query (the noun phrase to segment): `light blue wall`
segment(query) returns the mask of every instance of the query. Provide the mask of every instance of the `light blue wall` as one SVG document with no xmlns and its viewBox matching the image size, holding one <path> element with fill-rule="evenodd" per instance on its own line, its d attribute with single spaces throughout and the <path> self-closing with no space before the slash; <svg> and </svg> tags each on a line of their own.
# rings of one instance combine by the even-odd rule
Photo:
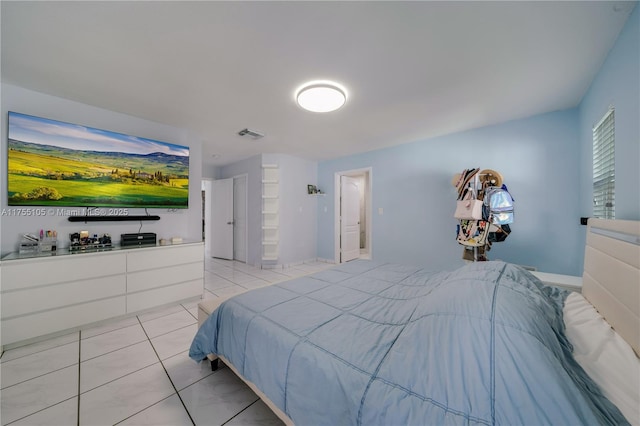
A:
<svg viewBox="0 0 640 426">
<path fill-rule="evenodd" d="M 618 219 L 640 220 L 640 8 L 636 6 L 578 108 L 546 114 L 470 131 L 323 162 L 318 165 L 318 185 L 327 189 L 328 196 L 320 201 L 318 212 L 318 257 L 334 258 L 333 192 L 334 172 L 373 166 L 373 257 L 377 260 L 426 265 L 435 269 L 450 268 L 460 265 L 460 248 L 453 239 L 455 221 L 451 218 L 455 202 L 455 193 L 449 182 L 453 174 L 467 167 L 493 168 L 501 172 L 515 199 L 516 217 L 512 233 L 505 242 L 493 245 L 488 258 L 535 266 L 542 271 L 576 275 L 582 273 L 585 227 L 579 225 L 578 217 L 592 215 L 592 128 L 612 104 L 616 110 L 616 215 Z M 378 208 L 384 208 L 384 215 L 378 215 Z"/>
<path fill-rule="evenodd" d="M 580 105 L 579 114 L 581 158 L 580 189 L 581 196 L 580 211 L 583 216 L 590 216 L 592 212 L 592 128 L 601 118 L 612 104 L 615 108 L 615 146 L 616 188 L 615 209 L 616 219 L 640 220 L 640 8 L 637 4 L 620 35 Z"/>
<path fill-rule="evenodd" d="M 318 257 L 334 258 L 334 173 L 372 166 L 372 205 L 373 209 L 372 240 L 374 260 L 423 265 L 435 269 L 450 269 L 461 265 L 462 248 L 455 241 L 455 220 L 452 216 L 455 209 L 456 193 L 451 181 L 454 174 L 470 167 L 490 168 L 501 172 L 515 200 L 516 211 L 513 232 L 505 242 L 494 244 L 488 257 L 520 264 L 531 265 L 548 272 L 578 274 L 582 255 L 577 248 L 580 240 L 578 180 L 579 176 L 578 117 L 577 108 L 532 117 L 503 124 L 322 162 L 318 166 L 318 185 L 327 190 L 327 196 L 319 200 L 318 217 Z M 378 208 L 383 208 L 383 214 L 379 215 Z"/>
</svg>

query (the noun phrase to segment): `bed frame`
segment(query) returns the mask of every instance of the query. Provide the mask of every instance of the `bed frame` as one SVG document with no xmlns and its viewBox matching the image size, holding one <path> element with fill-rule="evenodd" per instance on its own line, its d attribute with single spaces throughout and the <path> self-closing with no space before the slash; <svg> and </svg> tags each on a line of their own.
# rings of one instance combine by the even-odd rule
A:
<svg viewBox="0 0 640 426">
<path fill-rule="evenodd" d="M 584 265 L 582 294 L 632 347 L 640 357 L 640 221 L 630 221 L 595 219 L 589 219 L 588 223 Z M 294 425 L 293 421 L 261 392 L 253 383 L 245 379 L 225 358 L 221 357 L 222 361 L 255 392 L 272 411 L 287 425 Z"/>
<path fill-rule="evenodd" d="M 640 221 L 607 220 L 603 219 L 589 219 L 585 251 L 582 294 L 598 311 L 612 327 L 634 350 L 636 355 L 640 356 Z"/>
</svg>

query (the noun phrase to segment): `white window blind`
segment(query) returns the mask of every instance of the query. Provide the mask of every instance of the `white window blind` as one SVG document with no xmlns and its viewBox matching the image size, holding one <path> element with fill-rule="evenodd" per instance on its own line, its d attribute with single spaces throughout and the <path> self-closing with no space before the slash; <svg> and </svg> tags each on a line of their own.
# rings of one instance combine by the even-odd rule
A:
<svg viewBox="0 0 640 426">
<path fill-rule="evenodd" d="M 610 108 L 598 124 L 593 129 L 593 216 L 598 218 L 615 219 L 615 128 L 614 109 Z"/>
</svg>

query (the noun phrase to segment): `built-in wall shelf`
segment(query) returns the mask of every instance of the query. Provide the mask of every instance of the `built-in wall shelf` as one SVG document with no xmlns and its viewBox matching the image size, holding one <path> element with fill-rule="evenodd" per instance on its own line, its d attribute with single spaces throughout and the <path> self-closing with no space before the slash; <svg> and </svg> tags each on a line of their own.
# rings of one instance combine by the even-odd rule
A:
<svg viewBox="0 0 640 426">
<path fill-rule="evenodd" d="M 317 196 L 315 195 L 320 196 L 325 195 L 325 193 L 319 188 L 315 185 L 311 184 L 308 184 L 307 187 L 307 193 L 308 195 Z"/>
<path fill-rule="evenodd" d="M 279 169 L 277 164 L 263 164 L 262 169 L 262 261 L 268 262 L 277 261 L 279 254 Z"/>
</svg>

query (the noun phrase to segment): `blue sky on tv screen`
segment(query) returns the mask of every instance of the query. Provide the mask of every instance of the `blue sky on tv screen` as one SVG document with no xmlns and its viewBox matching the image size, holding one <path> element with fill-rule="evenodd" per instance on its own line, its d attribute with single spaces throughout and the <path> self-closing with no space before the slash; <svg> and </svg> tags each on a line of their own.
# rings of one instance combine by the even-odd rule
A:
<svg viewBox="0 0 640 426">
<path fill-rule="evenodd" d="M 9 123 L 8 134 L 9 138 L 25 142 L 62 147 L 75 150 L 128 153 L 133 154 L 147 154 L 159 152 L 170 155 L 189 156 L 189 147 L 98 129 L 42 118 L 14 112 L 9 112 Z"/>
</svg>

